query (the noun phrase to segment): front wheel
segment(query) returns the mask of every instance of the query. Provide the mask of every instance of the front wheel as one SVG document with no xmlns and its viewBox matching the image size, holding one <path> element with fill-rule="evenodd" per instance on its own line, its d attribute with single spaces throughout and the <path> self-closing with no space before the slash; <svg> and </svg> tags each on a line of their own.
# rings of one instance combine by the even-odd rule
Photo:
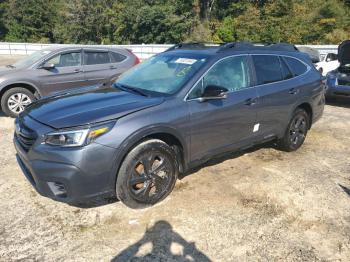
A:
<svg viewBox="0 0 350 262">
<path fill-rule="evenodd" d="M 24 111 L 25 108 L 35 100 L 35 97 L 33 93 L 28 90 L 24 88 L 18 87 L 14 88 L 12 88 L 6 91 L 2 97 L 1 100 L 1 108 L 4 113 L 8 116 L 16 118 L 20 113 Z"/>
<path fill-rule="evenodd" d="M 175 152 L 169 145 L 162 141 L 157 139 L 150 139 L 139 144 L 127 155 L 122 164 L 118 173 L 116 188 L 117 198 L 130 208 L 144 208 L 156 204 L 168 196 L 173 189 L 177 180 L 178 170 L 178 166 Z"/>
<path fill-rule="evenodd" d="M 289 152 L 294 151 L 301 147 L 301 146 L 304 142 L 308 131 L 309 126 L 310 118 L 306 111 L 304 109 L 298 108 L 294 113 L 285 133 L 283 138 L 279 141 L 279 148 L 285 151 Z"/>
</svg>

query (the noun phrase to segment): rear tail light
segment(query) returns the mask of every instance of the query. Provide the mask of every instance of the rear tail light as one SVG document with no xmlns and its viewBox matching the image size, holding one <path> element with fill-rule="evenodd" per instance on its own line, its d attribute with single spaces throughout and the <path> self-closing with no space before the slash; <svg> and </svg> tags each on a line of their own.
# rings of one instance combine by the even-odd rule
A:
<svg viewBox="0 0 350 262">
<path fill-rule="evenodd" d="M 136 65 L 140 63 L 140 59 L 135 55 L 135 60 L 134 65 Z"/>
<path fill-rule="evenodd" d="M 140 59 L 133 53 L 131 49 L 127 49 L 128 52 L 132 54 L 135 58 L 134 63 L 134 65 L 136 65 L 140 63 Z"/>
</svg>

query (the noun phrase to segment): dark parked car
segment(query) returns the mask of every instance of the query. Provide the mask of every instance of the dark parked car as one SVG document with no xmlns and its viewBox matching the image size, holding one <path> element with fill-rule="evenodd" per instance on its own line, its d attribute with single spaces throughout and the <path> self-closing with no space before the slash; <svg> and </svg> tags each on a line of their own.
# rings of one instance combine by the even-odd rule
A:
<svg viewBox="0 0 350 262">
<path fill-rule="evenodd" d="M 96 48 L 67 47 L 61 48 L 56 47 L 35 52 L 28 57 L 12 65 L 8 65 L 5 67 L 0 67 L 0 89 L 1 109 L 7 116 L 16 117 L 28 105 L 37 98 L 40 98 L 55 93 L 82 87 L 113 83 L 119 75 L 127 70 L 139 62 L 139 60 L 132 52 L 125 49 L 107 48 L 102 47 Z"/>
<path fill-rule="evenodd" d="M 339 45 L 338 50 L 338 59 L 340 64 L 338 68 L 332 71 L 327 74 L 327 86 L 326 97 L 330 99 L 335 98 L 350 98 L 350 40 L 346 40 Z"/>
<path fill-rule="evenodd" d="M 164 199 L 172 190 L 179 174 L 210 159 L 216 155 L 268 141 L 276 141 L 284 151 L 294 151 L 302 145 L 312 124 L 321 117 L 324 106 L 324 88 L 320 74 L 315 68 L 307 55 L 297 51 L 292 45 L 280 44 L 261 46 L 245 43 L 231 43 L 216 47 L 209 47 L 198 44 L 181 44 L 144 62 L 121 76 L 114 84 L 114 88 L 39 100 L 30 106 L 17 118 L 14 142 L 18 155 L 18 161 L 25 175 L 39 193 L 50 198 L 75 205 L 116 197 L 133 209 L 152 205 Z"/>
</svg>

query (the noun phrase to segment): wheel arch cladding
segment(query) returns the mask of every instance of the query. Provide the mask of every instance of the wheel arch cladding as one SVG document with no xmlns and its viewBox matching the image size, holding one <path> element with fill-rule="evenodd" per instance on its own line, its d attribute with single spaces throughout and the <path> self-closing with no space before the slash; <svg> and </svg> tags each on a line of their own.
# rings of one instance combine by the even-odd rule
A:
<svg viewBox="0 0 350 262">
<path fill-rule="evenodd" d="M 26 83 L 15 83 L 13 84 L 9 84 L 3 87 L 0 91 L 0 99 L 2 98 L 5 93 L 6 92 L 11 89 L 14 88 L 24 88 L 31 92 L 35 95 L 36 98 L 38 98 L 37 95 L 40 96 L 40 94 L 37 88 L 33 85 Z"/>
<path fill-rule="evenodd" d="M 310 104 L 306 102 L 305 102 L 301 104 L 296 107 L 296 109 L 299 108 L 303 109 L 304 110 L 305 110 L 309 117 L 309 129 L 311 128 L 312 124 L 313 116 L 313 112 L 312 108 Z"/>
<path fill-rule="evenodd" d="M 176 156 L 178 160 L 179 172 L 183 172 L 186 168 L 186 160 L 187 152 L 184 146 L 184 142 L 177 136 L 171 132 L 163 130 L 160 130 L 152 132 L 144 132 L 141 134 L 135 135 L 127 142 L 125 146 L 122 146 L 123 150 L 119 153 L 122 153 L 117 157 L 116 166 L 117 164 L 116 173 L 114 179 L 114 185 L 116 182 L 120 167 L 126 157 L 133 148 L 144 141 L 152 139 L 158 139 L 165 142 L 173 148 L 176 153 Z"/>
</svg>

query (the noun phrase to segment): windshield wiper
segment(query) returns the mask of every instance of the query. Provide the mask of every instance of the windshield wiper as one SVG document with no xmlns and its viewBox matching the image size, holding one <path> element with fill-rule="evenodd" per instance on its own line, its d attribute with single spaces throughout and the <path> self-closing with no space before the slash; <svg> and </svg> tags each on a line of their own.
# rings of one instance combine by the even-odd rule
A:
<svg viewBox="0 0 350 262">
<path fill-rule="evenodd" d="M 15 66 L 8 64 L 10 65 L 6 65 L 7 68 L 15 68 Z"/>
<path fill-rule="evenodd" d="M 147 97 L 149 95 L 145 92 L 144 92 L 137 88 L 126 85 L 125 84 L 115 83 L 115 86 L 120 89 L 124 91 L 130 91 Z"/>
</svg>

